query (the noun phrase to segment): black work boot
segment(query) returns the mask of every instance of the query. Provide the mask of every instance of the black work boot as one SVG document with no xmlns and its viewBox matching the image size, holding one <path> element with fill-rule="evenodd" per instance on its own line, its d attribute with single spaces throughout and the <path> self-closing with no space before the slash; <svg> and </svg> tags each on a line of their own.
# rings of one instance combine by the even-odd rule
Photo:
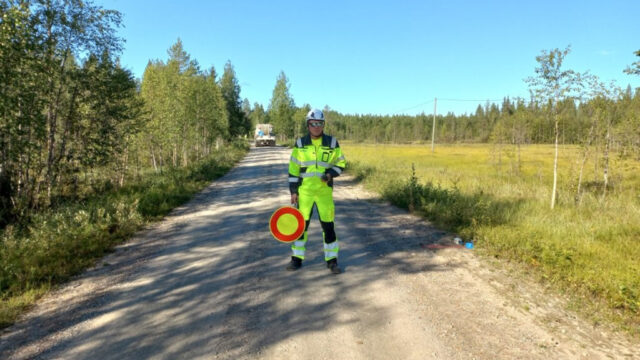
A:
<svg viewBox="0 0 640 360">
<path fill-rule="evenodd" d="M 300 258 L 294 257 L 292 256 L 290 263 L 287 265 L 286 270 L 290 271 L 294 271 L 299 269 L 302 265 L 302 261 Z"/>
<path fill-rule="evenodd" d="M 329 268 L 332 274 L 339 274 L 342 272 L 339 266 L 338 267 L 337 259 L 335 258 L 328 261 L 327 262 L 327 268 Z"/>
</svg>

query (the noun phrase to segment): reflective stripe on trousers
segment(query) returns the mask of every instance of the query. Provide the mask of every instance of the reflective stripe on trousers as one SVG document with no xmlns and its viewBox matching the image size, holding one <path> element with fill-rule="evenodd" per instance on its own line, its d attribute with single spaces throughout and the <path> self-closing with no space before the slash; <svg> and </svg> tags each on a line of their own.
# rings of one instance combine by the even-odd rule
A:
<svg viewBox="0 0 640 360">
<path fill-rule="evenodd" d="M 305 259 L 305 255 L 307 239 L 307 232 L 305 231 L 299 240 L 294 242 L 291 247 L 293 256 L 303 260 Z M 330 260 L 338 257 L 339 247 L 339 243 L 337 238 L 331 243 L 323 242 L 324 248 L 324 258 L 326 262 Z"/>
<path fill-rule="evenodd" d="M 329 187 L 328 190 L 324 196 L 303 196 L 299 197 L 299 208 L 305 219 L 305 228 L 301 237 L 291 245 L 293 255 L 304 261 L 306 246 L 308 229 L 310 222 L 311 213 L 314 205 L 315 204 L 319 214 L 320 222 L 323 232 L 324 256 L 326 261 L 333 259 L 338 257 L 339 248 L 337 236 L 335 232 L 334 219 L 334 206 L 331 194 L 332 192 Z M 304 194 L 303 190 L 300 195 Z"/>
<path fill-rule="evenodd" d="M 339 245 L 337 237 L 334 242 L 330 243 L 328 243 L 324 242 L 324 247 L 325 261 L 328 261 L 332 259 L 337 258 L 339 249 Z"/>
</svg>

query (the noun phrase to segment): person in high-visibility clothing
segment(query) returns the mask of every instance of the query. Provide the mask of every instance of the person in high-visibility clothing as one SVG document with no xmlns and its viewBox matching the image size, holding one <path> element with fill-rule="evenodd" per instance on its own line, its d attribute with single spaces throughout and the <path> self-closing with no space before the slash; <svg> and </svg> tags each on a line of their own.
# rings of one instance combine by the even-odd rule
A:
<svg viewBox="0 0 640 360">
<path fill-rule="evenodd" d="M 318 212 L 323 231 L 324 245 L 324 255 L 327 266 L 333 274 L 342 273 L 337 261 L 339 246 L 334 227 L 335 206 L 333 200 L 333 179 L 337 177 L 344 171 L 346 164 L 345 158 L 335 137 L 324 134 L 325 119 L 322 110 L 313 109 L 306 115 L 306 123 L 309 134 L 296 140 L 289 164 L 289 184 L 292 204 L 297 204 L 305 220 L 305 230 L 302 236 L 292 244 L 292 258 L 286 269 L 291 271 L 298 270 L 302 265 L 305 255 L 308 228 L 314 203 Z"/>
</svg>

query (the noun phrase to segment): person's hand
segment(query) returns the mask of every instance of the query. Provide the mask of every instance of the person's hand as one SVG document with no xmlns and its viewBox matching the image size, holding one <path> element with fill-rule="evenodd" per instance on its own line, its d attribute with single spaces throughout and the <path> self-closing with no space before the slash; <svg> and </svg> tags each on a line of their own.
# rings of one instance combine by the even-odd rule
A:
<svg viewBox="0 0 640 360">
<path fill-rule="evenodd" d="M 298 194 L 291 194 L 291 204 L 297 204 L 298 202 Z"/>
<path fill-rule="evenodd" d="M 332 179 L 332 175 L 329 173 L 324 173 L 321 179 L 324 182 L 330 182 Z"/>
</svg>

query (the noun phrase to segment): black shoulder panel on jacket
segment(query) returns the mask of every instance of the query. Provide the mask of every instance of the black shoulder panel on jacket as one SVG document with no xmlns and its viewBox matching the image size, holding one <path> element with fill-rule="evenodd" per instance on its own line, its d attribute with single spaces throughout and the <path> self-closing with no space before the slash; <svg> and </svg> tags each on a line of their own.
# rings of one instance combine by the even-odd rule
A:
<svg viewBox="0 0 640 360">
<path fill-rule="evenodd" d="M 332 144 L 331 143 L 332 136 L 324 134 L 323 133 L 322 142 L 322 146 L 327 147 L 328 147 Z"/>
<path fill-rule="evenodd" d="M 312 143 L 311 138 L 309 134 L 307 134 L 307 135 L 301 138 L 302 147 L 313 144 Z"/>
<path fill-rule="evenodd" d="M 322 146 L 326 147 L 330 147 L 332 149 L 338 148 L 339 146 L 337 139 L 334 136 L 328 135 L 323 134 L 322 145 Z"/>
</svg>

